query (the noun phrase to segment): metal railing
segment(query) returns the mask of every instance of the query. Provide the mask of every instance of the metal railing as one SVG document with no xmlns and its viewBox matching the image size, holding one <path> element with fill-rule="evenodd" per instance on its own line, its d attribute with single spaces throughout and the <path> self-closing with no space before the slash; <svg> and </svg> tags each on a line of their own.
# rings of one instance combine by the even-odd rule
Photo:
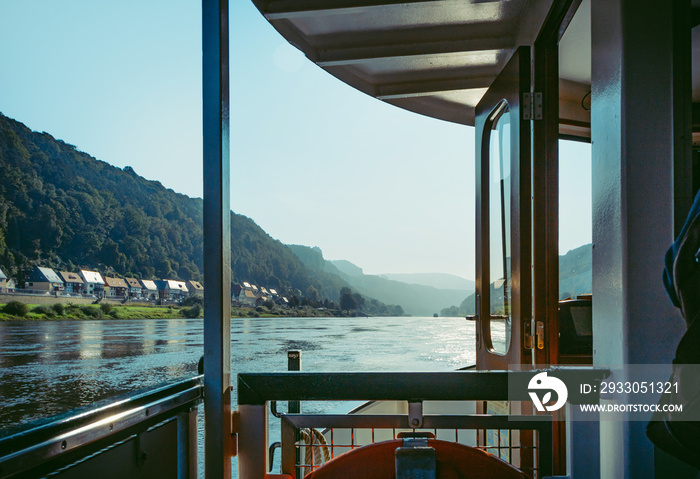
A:
<svg viewBox="0 0 700 479">
<path fill-rule="evenodd" d="M 0 478 L 60 476 L 65 477 L 125 477 L 136 478 L 160 477 L 165 473 L 168 477 L 197 478 L 197 430 L 196 407 L 202 401 L 203 376 L 195 377 L 106 400 L 83 409 L 69 412 L 43 421 L 36 425 L 0 438 Z"/>
<path fill-rule="evenodd" d="M 313 461 L 309 462 L 304 454 L 297 454 L 297 449 L 310 447 L 320 449 L 325 446 L 320 444 L 301 444 L 293 440 L 297 430 L 308 428 L 329 428 L 324 431 L 330 440 L 326 446 L 331 458 L 340 455 L 336 452 L 340 448 L 340 453 L 382 440 L 395 439 L 400 431 L 431 431 L 437 436 L 439 431 L 451 430 L 455 432 L 455 442 L 458 442 L 459 431 L 478 430 L 504 430 L 537 431 L 535 446 L 528 448 L 537 455 L 536 466 L 524 471 L 532 477 L 544 477 L 552 474 L 553 429 L 551 416 L 539 416 L 535 419 L 521 416 L 461 415 L 428 415 L 423 417 L 422 427 L 418 428 L 411 428 L 408 416 L 393 415 L 282 415 L 282 458 L 281 471 L 297 479 L 320 466 Z M 351 439 L 338 442 L 333 436 L 336 428 L 341 428 L 345 433 L 349 432 Z M 356 435 L 362 431 L 372 431 L 369 440 L 357 440 Z M 497 447 L 480 445 L 479 449 L 498 454 Z M 379 431 L 387 433 L 392 437 L 380 436 Z"/>
<path fill-rule="evenodd" d="M 466 370 L 453 372 L 423 373 L 315 373 L 301 372 L 238 374 L 238 393 L 239 413 L 238 422 L 239 471 L 241 478 L 250 479 L 264 478 L 268 470 L 269 460 L 267 429 L 268 425 L 267 404 L 271 401 L 409 401 L 409 415 L 314 415 L 292 414 L 282 415 L 282 473 L 297 478 L 297 468 L 304 466 L 294 449 L 298 441 L 297 431 L 302 428 L 395 429 L 509 430 L 536 431 L 538 442 L 536 468 L 538 477 L 550 475 L 552 470 L 552 420 L 545 416 L 431 415 L 421 416 L 417 423 L 411 415 L 411 406 L 427 401 L 530 401 L 527 386 L 533 371 L 487 371 Z M 606 375 L 606 371 L 590 369 L 591 381 L 601 380 Z M 512 389 L 512 382 L 521 386 Z"/>
</svg>

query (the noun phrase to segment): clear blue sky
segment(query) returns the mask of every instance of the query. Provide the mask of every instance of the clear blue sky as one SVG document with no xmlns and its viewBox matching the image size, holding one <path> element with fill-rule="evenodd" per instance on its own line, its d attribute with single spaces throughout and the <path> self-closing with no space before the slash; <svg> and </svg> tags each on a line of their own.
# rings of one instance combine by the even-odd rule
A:
<svg viewBox="0 0 700 479">
<path fill-rule="evenodd" d="M 321 247 L 327 259 L 348 259 L 370 273 L 444 272 L 474 279 L 474 129 L 408 113 L 358 92 L 313 65 L 286 43 L 247 0 L 231 1 L 232 209 L 255 220 L 265 231 L 282 242 Z M 47 132 L 118 168 L 129 165 L 144 177 L 161 181 L 166 187 L 191 196 L 201 196 L 201 61 L 200 2 L 191 0 L 97 2 L 93 0 L 0 0 L 0 112 L 36 130 Z M 581 222 L 580 217 L 590 218 L 590 163 L 587 145 L 568 144 L 562 147 L 562 176 L 571 179 L 561 187 L 573 196 L 561 208 L 571 213 L 562 218 L 562 252 L 590 241 L 590 221 Z"/>
</svg>

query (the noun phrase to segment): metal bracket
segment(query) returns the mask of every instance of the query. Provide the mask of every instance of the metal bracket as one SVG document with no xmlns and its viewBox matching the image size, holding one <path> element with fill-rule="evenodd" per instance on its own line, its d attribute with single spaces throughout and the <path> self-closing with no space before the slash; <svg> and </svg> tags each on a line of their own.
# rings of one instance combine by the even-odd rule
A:
<svg viewBox="0 0 700 479">
<path fill-rule="evenodd" d="M 436 452 L 434 448 L 428 446 L 428 437 L 422 435 L 417 437 L 404 436 L 402 446 L 395 450 L 395 478 L 398 479 L 436 479 Z"/>
<path fill-rule="evenodd" d="M 543 120 L 543 96 L 541 92 L 524 92 L 522 95 L 521 110 L 522 108 L 522 120 Z"/>
<path fill-rule="evenodd" d="M 231 428 L 232 434 L 235 434 L 239 432 L 240 417 L 240 413 L 238 410 L 234 410 L 232 411 L 231 412 Z"/>
<path fill-rule="evenodd" d="M 237 410 L 232 410 L 231 413 L 231 436 L 232 434 L 231 455 L 232 457 L 236 457 L 238 454 L 238 435 L 240 427 L 240 412 Z"/>
<path fill-rule="evenodd" d="M 545 346 L 544 343 L 544 323 L 541 321 L 537 321 L 536 323 L 537 349 L 543 350 Z"/>
<path fill-rule="evenodd" d="M 530 321 L 525 321 L 523 325 L 523 339 L 524 337 L 523 345 L 524 349 L 531 350 L 534 348 L 534 342 L 532 333 L 531 329 L 532 325 Z"/>
<path fill-rule="evenodd" d="M 408 414 L 409 426 L 414 429 L 422 427 L 423 423 L 423 415 L 422 400 L 417 402 L 408 402 Z"/>
<path fill-rule="evenodd" d="M 143 433 L 141 433 L 136 435 L 135 442 L 136 462 L 138 467 L 142 467 L 147 460 L 149 455 L 148 456 L 148 451 L 143 448 L 142 437 Z"/>
</svg>

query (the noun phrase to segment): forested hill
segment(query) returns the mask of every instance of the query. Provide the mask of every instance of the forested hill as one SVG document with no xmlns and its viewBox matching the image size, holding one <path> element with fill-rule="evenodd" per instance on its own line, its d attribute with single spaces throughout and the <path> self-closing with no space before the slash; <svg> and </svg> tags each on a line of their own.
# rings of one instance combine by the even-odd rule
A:
<svg viewBox="0 0 700 479">
<path fill-rule="evenodd" d="M 22 124 L 0 114 L 0 265 L 8 275 L 21 277 L 33 264 L 72 271 L 82 268 L 95 268 L 105 273 L 145 278 L 202 279 L 202 199 L 194 199 L 167 189 L 160 182 L 146 180 L 129 167 L 122 170 L 96 159 L 47 133 L 33 132 Z M 284 291 L 305 291 L 312 285 L 322 297 L 337 300 L 340 288 L 348 285 L 338 277 L 309 270 L 286 246 L 270 237 L 249 218 L 231 213 L 233 281 L 247 281 Z"/>
</svg>

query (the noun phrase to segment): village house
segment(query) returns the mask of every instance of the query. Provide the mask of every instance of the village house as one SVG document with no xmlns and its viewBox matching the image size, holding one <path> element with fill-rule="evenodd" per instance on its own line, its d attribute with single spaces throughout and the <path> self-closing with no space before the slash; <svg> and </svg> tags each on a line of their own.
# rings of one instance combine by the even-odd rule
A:
<svg viewBox="0 0 700 479">
<path fill-rule="evenodd" d="M 243 289 L 238 298 L 239 303 L 242 305 L 251 306 L 255 306 L 257 298 L 253 291 L 248 289 Z"/>
<path fill-rule="evenodd" d="M 29 290 L 44 291 L 56 294 L 64 290 L 64 282 L 58 274 L 53 269 L 35 266 L 31 272 L 28 279 L 25 283 L 25 289 Z"/>
<path fill-rule="evenodd" d="M 101 298 L 104 294 L 105 281 L 99 273 L 95 271 L 85 270 L 81 270 L 79 274 L 83 281 L 85 285 L 84 293 L 90 295 L 94 295 Z"/>
<path fill-rule="evenodd" d="M 238 301 L 241 293 L 243 291 L 243 287 L 239 284 L 237 283 L 233 283 L 231 287 L 231 293 L 232 297 L 231 298 L 232 301 Z"/>
<path fill-rule="evenodd" d="M 203 296 L 204 292 L 204 289 L 200 282 L 190 280 L 186 282 L 186 286 L 188 290 L 190 295 L 192 295 Z"/>
<path fill-rule="evenodd" d="M 104 278 L 105 284 L 105 297 L 116 298 L 125 298 L 128 287 L 127 283 L 123 279 L 105 276 Z"/>
<path fill-rule="evenodd" d="M 7 292 L 7 277 L 5 273 L 4 273 L 2 269 L 0 269 L 0 293 L 3 292 Z"/>
<path fill-rule="evenodd" d="M 159 281 L 155 281 L 158 291 L 159 299 L 167 301 L 179 301 L 185 298 L 188 294 L 188 289 L 185 282 L 173 280 L 161 280 Z"/>
<path fill-rule="evenodd" d="M 150 280 L 141 280 L 142 288 L 142 297 L 150 301 L 154 301 L 158 299 L 158 290 L 157 286 L 154 281 Z"/>
<path fill-rule="evenodd" d="M 269 293 L 274 297 L 272 298 L 276 298 L 278 295 L 278 294 L 276 290 L 271 288 L 270 290 L 269 288 Z"/>
<path fill-rule="evenodd" d="M 59 271 L 59 275 L 64 283 L 64 289 L 63 294 L 83 294 L 85 290 L 85 284 L 81 278 L 77 273 L 63 271 Z"/>
<path fill-rule="evenodd" d="M 143 295 L 143 289 L 141 284 L 138 279 L 134 278 L 124 278 L 128 288 L 128 296 L 133 299 L 141 298 Z"/>
<path fill-rule="evenodd" d="M 281 297 L 278 296 L 278 300 L 276 301 L 278 305 L 284 308 L 289 308 L 289 302 L 287 298 L 283 296 Z"/>
</svg>

